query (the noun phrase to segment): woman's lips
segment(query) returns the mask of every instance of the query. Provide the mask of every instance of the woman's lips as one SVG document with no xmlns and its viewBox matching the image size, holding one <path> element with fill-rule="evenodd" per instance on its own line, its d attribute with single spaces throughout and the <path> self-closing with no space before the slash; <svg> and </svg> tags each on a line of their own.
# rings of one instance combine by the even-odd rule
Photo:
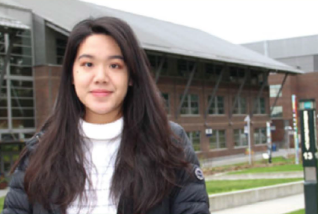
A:
<svg viewBox="0 0 318 214">
<path fill-rule="evenodd" d="M 101 90 L 92 90 L 91 93 L 93 96 L 98 97 L 104 97 L 109 96 L 112 92 L 113 91 Z"/>
</svg>

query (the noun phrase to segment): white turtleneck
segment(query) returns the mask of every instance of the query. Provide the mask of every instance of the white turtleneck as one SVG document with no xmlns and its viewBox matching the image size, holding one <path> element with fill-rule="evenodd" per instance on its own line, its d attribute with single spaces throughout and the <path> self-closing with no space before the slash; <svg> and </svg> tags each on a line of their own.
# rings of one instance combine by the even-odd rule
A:
<svg viewBox="0 0 318 214">
<path fill-rule="evenodd" d="M 73 214 L 77 213 L 82 214 L 86 213 L 99 214 L 117 214 L 117 208 L 113 201 L 109 198 L 111 180 L 115 166 L 114 166 L 118 149 L 120 144 L 123 127 L 123 118 L 121 118 L 116 121 L 106 124 L 94 124 L 88 123 L 83 120 L 81 120 L 79 124 L 80 132 L 89 148 L 86 153 L 88 163 L 85 167 L 91 179 L 92 183 L 93 193 L 90 195 L 88 183 L 86 186 L 86 191 L 89 201 L 81 203 L 78 197 L 67 210 L 67 214 Z"/>
</svg>

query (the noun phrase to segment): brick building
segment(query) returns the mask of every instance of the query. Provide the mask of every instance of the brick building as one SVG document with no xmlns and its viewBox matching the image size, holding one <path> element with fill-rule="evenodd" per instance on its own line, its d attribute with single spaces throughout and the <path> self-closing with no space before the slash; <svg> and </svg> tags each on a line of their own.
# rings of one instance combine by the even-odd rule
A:
<svg viewBox="0 0 318 214">
<path fill-rule="evenodd" d="M 296 94 L 298 104 L 307 101 L 315 101 L 314 107 L 317 109 L 318 89 L 318 41 L 318 35 L 311 35 L 313 36 L 308 36 L 275 40 L 244 44 L 243 46 L 262 54 L 281 62 L 302 70 L 306 73 L 295 76 L 288 76 L 284 82 L 285 76 L 281 74 L 271 75 L 268 80 L 270 87 L 270 103 L 273 104 L 276 96 L 280 87 L 283 85 L 282 92 L 279 96 L 272 115 L 272 122 L 276 129 L 273 133 L 272 137 L 274 142 L 280 142 L 282 143 L 287 141 L 287 135 L 284 126 L 292 126 L 293 113 L 292 110 L 292 101 L 291 96 Z M 291 137 L 290 142 L 293 147 L 293 140 Z"/>
<path fill-rule="evenodd" d="M 32 136 L 45 120 L 53 107 L 59 82 L 62 62 L 68 35 L 74 24 L 85 18 L 109 15 L 126 20 L 133 28 L 140 42 L 141 47 L 146 51 L 153 70 L 153 75 L 165 101 L 166 109 L 169 119 L 181 124 L 185 129 L 198 155 L 202 158 L 207 158 L 244 153 L 247 147 L 247 138 L 244 132 L 244 119 L 248 114 L 252 119 L 251 136 L 252 150 L 257 151 L 266 151 L 266 122 L 270 120 L 269 88 L 267 83 L 268 75 L 273 71 L 293 75 L 300 74 L 300 70 L 263 56 L 238 45 L 232 44 L 199 30 L 91 4 L 75 0 L 5 0 L 0 3 L 0 37 L 3 80 L 1 84 L 2 91 L 0 103 L 0 171 L 7 172 L 10 166 L 16 158 L 23 142 Z M 205 131 L 212 128 L 213 132 L 212 136 L 206 136 Z"/>
</svg>

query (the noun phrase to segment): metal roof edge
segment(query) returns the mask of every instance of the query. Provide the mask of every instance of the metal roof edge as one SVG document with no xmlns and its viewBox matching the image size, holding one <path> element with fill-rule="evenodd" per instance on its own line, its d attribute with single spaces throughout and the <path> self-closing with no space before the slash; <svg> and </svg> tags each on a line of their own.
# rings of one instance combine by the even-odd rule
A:
<svg viewBox="0 0 318 214">
<path fill-rule="evenodd" d="M 67 30 L 47 20 L 45 20 L 46 22 L 46 26 L 47 26 L 60 33 L 66 36 L 69 36 L 70 32 Z"/>
<path fill-rule="evenodd" d="M 301 74 L 305 73 L 305 72 L 287 65 L 283 67 L 284 66 L 275 65 L 271 65 L 260 63 L 259 63 L 252 61 L 248 61 L 230 58 L 204 53 L 200 53 L 189 51 L 188 52 L 181 50 L 170 48 L 169 47 L 169 51 L 165 48 L 158 46 L 154 46 L 143 44 L 141 44 L 142 48 L 147 50 L 158 51 L 166 53 L 171 53 L 178 54 L 186 56 L 196 57 L 225 62 L 229 63 L 242 64 L 240 65 L 253 66 L 268 69 L 276 70 L 277 72 L 290 73 L 297 74 Z"/>
<path fill-rule="evenodd" d="M 23 5 L 20 6 L 7 4 L 2 2 L 0 2 L 0 6 L 4 6 L 9 7 L 13 9 L 17 9 L 29 12 L 32 12 L 32 9 L 25 7 L 21 6 Z"/>
</svg>

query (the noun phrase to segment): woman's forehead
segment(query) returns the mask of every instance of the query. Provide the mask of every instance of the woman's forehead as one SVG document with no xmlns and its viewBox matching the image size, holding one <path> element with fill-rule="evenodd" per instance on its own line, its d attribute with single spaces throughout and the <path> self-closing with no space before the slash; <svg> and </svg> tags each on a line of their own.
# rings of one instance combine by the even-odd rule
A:
<svg viewBox="0 0 318 214">
<path fill-rule="evenodd" d="M 77 58 L 84 55 L 89 56 L 93 58 L 108 58 L 111 56 L 122 56 L 122 53 L 120 48 L 118 44 L 115 39 L 114 39 L 110 36 L 102 34 L 95 34 L 88 36 L 80 45 L 77 52 Z"/>
</svg>

